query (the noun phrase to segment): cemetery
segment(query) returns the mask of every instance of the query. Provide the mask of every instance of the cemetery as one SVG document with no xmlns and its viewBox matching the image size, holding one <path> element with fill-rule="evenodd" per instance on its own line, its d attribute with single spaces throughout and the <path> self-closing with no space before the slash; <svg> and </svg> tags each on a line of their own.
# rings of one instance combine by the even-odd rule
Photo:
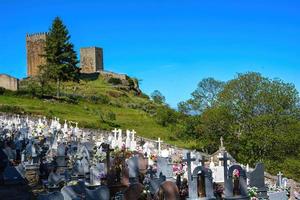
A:
<svg viewBox="0 0 300 200">
<path fill-rule="evenodd" d="M 273 200 L 299 199 L 299 185 L 279 172 L 276 178 L 265 172 L 263 163 L 258 162 L 254 169 L 251 169 L 247 163 L 241 164 L 235 161 L 225 147 L 221 137 L 219 151 L 212 155 L 193 150 L 176 148 L 163 142 L 161 138 L 154 140 L 139 137 L 135 130 L 123 130 L 115 128 L 111 132 L 81 129 L 76 122 L 65 121 L 55 117 L 51 119 L 2 114 L 0 118 L 1 129 L 0 134 L 1 147 L 0 152 L 1 157 L 0 170 L 1 195 L 5 193 L 3 188 L 15 187 L 21 193 L 21 188 L 26 188 L 30 193 L 26 193 L 22 196 L 15 195 L 14 199 L 37 199 L 44 200 L 48 199 L 69 200 L 85 199 L 90 200 L 106 200 L 115 199 L 134 200 L 143 199 L 148 200 L 155 199 L 178 200 L 216 200 L 220 199 L 229 200 L 239 199 L 244 200 L 266 199 Z"/>
</svg>

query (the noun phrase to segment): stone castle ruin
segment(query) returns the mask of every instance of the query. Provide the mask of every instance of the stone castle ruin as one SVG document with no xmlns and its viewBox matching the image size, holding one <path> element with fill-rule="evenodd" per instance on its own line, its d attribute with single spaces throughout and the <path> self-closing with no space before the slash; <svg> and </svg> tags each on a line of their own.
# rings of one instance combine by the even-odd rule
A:
<svg viewBox="0 0 300 200">
<path fill-rule="evenodd" d="M 44 33 L 28 34 L 26 36 L 26 42 L 27 64 L 27 76 L 30 77 L 37 76 L 39 73 L 39 66 L 43 64 L 45 64 L 45 59 L 41 56 L 45 53 L 44 50 L 45 45 L 46 41 L 47 33 L 43 32 Z M 84 48 L 80 48 L 80 64 L 81 72 L 84 73 L 94 73 L 99 72 L 104 70 L 103 63 L 103 49 L 98 47 L 88 47 Z"/>
<path fill-rule="evenodd" d="M 28 77 L 35 76 L 39 74 L 39 66 L 45 64 L 45 60 L 41 55 L 45 54 L 44 53 L 44 49 L 46 41 L 47 33 L 43 32 L 45 33 L 27 34 L 26 37 L 26 44 L 27 64 L 27 75 Z"/>
<path fill-rule="evenodd" d="M 112 78 L 116 79 L 120 79 L 122 83 L 126 87 L 131 84 L 128 81 L 129 77 L 125 74 L 120 74 L 112 72 L 106 71 L 104 70 L 103 53 L 103 49 L 99 47 L 85 47 L 80 49 L 80 66 L 83 77 L 96 76 L 100 76 L 107 80 Z M 42 55 L 46 54 L 44 50 L 46 44 L 47 32 L 40 32 L 42 33 L 26 34 L 26 47 L 27 69 L 27 77 L 34 77 L 40 74 L 40 70 L 39 66 L 45 64 L 45 59 Z M 19 79 L 4 74 L 0 74 L 0 87 L 10 90 L 18 90 L 19 84 Z M 139 92 L 138 83 L 135 80 L 133 88 Z M 14 79 L 14 83 L 12 85 L 12 79 Z"/>
<path fill-rule="evenodd" d="M 103 63 L 103 49 L 98 47 L 89 47 L 85 48 L 81 48 L 80 51 L 80 60 L 81 72 L 84 73 L 92 73 L 99 72 L 104 70 Z"/>
</svg>

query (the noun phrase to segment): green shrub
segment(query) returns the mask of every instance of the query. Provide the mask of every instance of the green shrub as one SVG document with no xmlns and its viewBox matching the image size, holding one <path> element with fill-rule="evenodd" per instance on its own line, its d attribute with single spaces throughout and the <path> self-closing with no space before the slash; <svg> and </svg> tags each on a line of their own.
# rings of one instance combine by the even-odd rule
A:
<svg viewBox="0 0 300 200">
<path fill-rule="evenodd" d="M 3 95 L 5 93 L 6 89 L 2 87 L 0 87 L 0 95 Z"/>
<path fill-rule="evenodd" d="M 109 104 L 110 100 L 106 95 L 102 95 L 98 94 L 99 95 L 95 96 L 94 95 L 89 97 L 89 101 L 96 104 Z"/>
<path fill-rule="evenodd" d="M 122 84 L 122 80 L 121 79 L 112 77 L 112 79 L 111 77 L 108 81 L 108 83 L 115 85 L 121 85 Z"/>
<path fill-rule="evenodd" d="M 22 108 L 18 106 L 6 105 L 0 105 L 0 112 L 12 113 L 19 114 L 24 114 L 25 112 L 26 111 Z"/>
<path fill-rule="evenodd" d="M 111 121 L 115 121 L 116 119 L 116 114 L 114 112 L 110 111 L 107 113 L 107 119 Z"/>
</svg>

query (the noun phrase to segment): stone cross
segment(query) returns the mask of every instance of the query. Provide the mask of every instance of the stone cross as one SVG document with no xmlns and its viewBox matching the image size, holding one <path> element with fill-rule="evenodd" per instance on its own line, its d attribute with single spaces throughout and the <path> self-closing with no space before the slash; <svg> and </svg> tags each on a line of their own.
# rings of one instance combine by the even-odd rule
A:
<svg viewBox="0 0 300 200">
<path fill-rule="evenodd" d="M 118 140 L 117 141 L 119 149 L 122 149 L 123 144 L 122 137 L 122 130 L 120 129 L 118 129 L 119 135 L 118 136 Z"/>
<path fill-rule="evenodd" d="M 229 184 L 227 184 L 228 180 L 228 176 L 227 175 L 228 173 L 227 164 L 228 159 L 229 161 L 226 150 L 223 155 L 223 157 L 219 157 L 219 160 L 223 161 L 224 173 L 224 183 L 225 187 Z M 229 194 L 226 194 L 226 192 L 229 190 L 225 188 L 225 194 L 227 196 L 229 196 Z"/>
<path fill-rule="evenodd" d="M 135 137 L 136 131 L 134 130 L 131 131 L 132 136 L 131 140 L 134 141 L 135 139 Z"/>
<path fill-rule="evenodd" d="M 158 154 L 160 157 L 161 153 L 161 143 L 163 142 L 159 137 L 157 141 L 156 141 L 158 144 Z"/>
<path fill-rule="evenodd" d="M 277 186 L 281 187 L 282 185 L 282 175 L 283 175 L 280 171 L 277 175 Z"/>
<path fill-rule="evenodd" d="M 128 130 L 126 130 L 126 135 L 125 146 L 126 148 L 130 148 L 131 141 L 130 138 L 130 133 L 132 133 Z"/>
<path fill-rule="evenodd" d="M 188 174 L 188 180 L 191 180 L 192 179 L 191 168 L 191 162 L 197 160 L 195 158 L 191 158 L 191 154 L 189 151 L 186 155 L 186 159 L 181 160 L 184 162 L 187 162 Z"/>
<path fill-rule="evenodd" d="M 116 128 L 113 130 L 111 131 L 114 133 L 114 137 L 116 140 L 118 131 Z"/>
</svg>

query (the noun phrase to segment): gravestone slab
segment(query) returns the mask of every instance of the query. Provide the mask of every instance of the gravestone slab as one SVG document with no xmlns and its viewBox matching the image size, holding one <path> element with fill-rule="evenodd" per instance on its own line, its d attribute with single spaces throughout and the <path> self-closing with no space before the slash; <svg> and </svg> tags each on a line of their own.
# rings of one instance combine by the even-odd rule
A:
<svg viewBox="0 0 300 200">
<path fill-rule="evenodd" d="M 168 180 L 168 178 L 172 178 L 174 174 L 173 173 L 173 164 L 171 163 L 169 158 L 158 157 L 157 160 L 157 176 L 159 176 L 161 172 Z"/>
<path fill-rule="evenodd" d="M 287 192 L 285 191 L 282 191 L 278 192 L 274 192 L 268 193 L 269 199 L 270 200 L 288 200 Z"/>
<path fill-rule="evenodd" d="M 255 168 L 250 174 L 250 181 L 249 183 L 250 187 L 256 187 L 257 189 L 258 197 L 261 198 L 266 198 L 267 200 L 267 189 L 265 185 L 264 170 L 264 165 L 262 163 L 258 163 Z"/>
</svg>

